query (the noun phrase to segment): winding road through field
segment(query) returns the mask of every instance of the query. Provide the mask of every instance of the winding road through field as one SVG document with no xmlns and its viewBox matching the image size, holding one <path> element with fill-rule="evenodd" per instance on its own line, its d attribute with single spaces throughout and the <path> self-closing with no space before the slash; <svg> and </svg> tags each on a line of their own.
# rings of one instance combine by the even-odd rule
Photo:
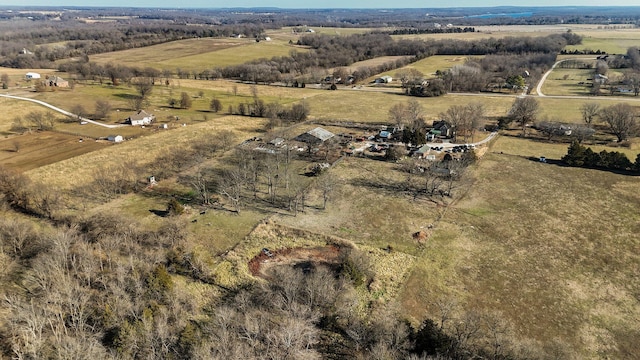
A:
<svg viewBox="0 0 640 360">
<path fill-rule="evenodd" d="M 0 94 L 0 97 L 8 98 L 17 100 L 33 102 L 46 107 L 60 113 L 64 114 L 64 115 L 76 118 L 80 121 L 89 123 L 108 128 L 117 128 L 122 127 L 127 125 L 119 124 L 115 124 L 113 125 L 101 123 L 93 120 L 82 117 L 67 111 L 59 108 L 47 103 L 42 101 L 29 98 L 14 96 L 12 95 Z"/>
</svg>

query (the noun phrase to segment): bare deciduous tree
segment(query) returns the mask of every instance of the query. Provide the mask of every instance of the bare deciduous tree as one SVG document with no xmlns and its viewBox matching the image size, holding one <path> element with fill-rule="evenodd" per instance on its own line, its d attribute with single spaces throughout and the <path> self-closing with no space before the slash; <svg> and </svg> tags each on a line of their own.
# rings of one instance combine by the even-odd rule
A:
<svg viewBox="0 0 640 360">
<path fill-rule="evenodd" d="M 105 100 L 97 100 L 95 106 L 95 118 L 98 119 L 103 119 L 107 117 L 111 111 L 112 107 L 111 103 L 109 101 Z"/>
<path fill-rule="evenodd" d="M 219 180 L 217 187 L 218 192 L 222 195 L 226 197 L 233 207 L 234 211 L 238 214 L 240 214 L 242 195 L 242 189 L 245 183 L 245 179 L 240 170 L 238 169 L 233 169 L 231 170 L 224 171 Z"/>
<path fill-rule="evenodd" d="M 509 111 L 508 116 L 514 121 L 520 124 L 522 128 L 522 135 L 526 137 L 526 126 L 535 121 L 539 110 L 539 103 L 535 98 L 526 96 L 528 97 L 520 97 L 516 99 Z"/>
<path fill-rule="evenodd" d="M 637 134 L 639 129 L 634 109 L 629 104 L 621 103 L 604 108 L 600 112 L 600 119 L 608 125 L 610 130 L 617 138 L 618 142 L 621 142 L 628 139 L 628 138 Z"/>
<path fill-rule="evenodd" d="M 589 102 L 583 104 L 580 109 L 581 109 L 582 118 L 585 124 L 589 126 L 591 126 L 594 122 L 599 113 L 600 109 L 600 105 L 597 103 L 593 102 Z"/>
</svg>

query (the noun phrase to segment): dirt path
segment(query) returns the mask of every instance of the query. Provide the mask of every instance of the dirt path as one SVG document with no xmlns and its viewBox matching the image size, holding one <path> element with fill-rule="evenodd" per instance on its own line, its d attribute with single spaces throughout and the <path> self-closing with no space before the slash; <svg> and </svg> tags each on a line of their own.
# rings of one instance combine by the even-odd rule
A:
<svg viewBox="0 0 640 360">
<path fill-rule="evenodd" d="M 0 94 L 0 97 L 8 98 L 17 100 L 33 102 L 46 107 L 55 111 L 71 117 L 77 118 L 80 121 L 85 122 L 104 127 L 109 128 L 117 128 L 122 127 L 127 125 L 119 124 L 113 125 L 101 123 L 93 120 L 82 117 L 77 116 L 77 115 L 42 101 L 29 98 L 15 96 L 3 94 Z"/>
</svg>

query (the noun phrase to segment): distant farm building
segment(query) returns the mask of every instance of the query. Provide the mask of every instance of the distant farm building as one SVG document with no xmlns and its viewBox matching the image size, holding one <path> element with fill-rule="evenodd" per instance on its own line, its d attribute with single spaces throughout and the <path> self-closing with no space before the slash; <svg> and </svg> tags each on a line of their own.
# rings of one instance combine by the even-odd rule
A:
<svg viewBox="0 0 640 360">
<path fill-rule="evenodd" d="M 149 125 L 155 119 L 154 115 L 150 114 L 143 110 L 139 110 L 134 114 L 129 117 L 125 120 L 133 126 L 138 126 Z"/>
<path fill-rule="evenodd" d="M 393 79 L 391 76 L 386 75 L 381 77 L 380 77 L 376 79 L 375 80 L 374 82 L 379 84 L 382 83 L 391 83 Z"/>
<path fill-rule="evenodd" d="M 26 80 L 36 79 L 40 79 L 41 77 L 42 76 L 38 73 L 33 72 L 29 72 L 25 74 Z"/>
<path fill-rule="evenodd" d="M 593 82 L 596 83 L 601 84 L 605 84 L 610 79 L 606 76 L 601 74 L 596 74 L 593 79 Z"/>
<path fill-rule="evenodd" d="M 118 143 L 123 141 L 124 140 L 122 136 L 120 135 L 111 135 L 107 137 L 107 140 L 113 142 Z"/>
<path fill-rule="evenodd" d="M 47 80 L 49 85 L 49 86 L 56 87 L 69 87 L 69 82 L 60 77 L 56 76 L 52 77 Z"/>
<path fill-rule="evenodd" d="M 452 128 L 450 124 L 444 120 L 440 120 L 438 121 L 434 121 L 433 125 L 433 129 L 429 132 L 432 134 L 436 136 L 449 137 L 453 136 L 453 133 Z"/>
<path fill-rule="evenodd" d="M 334 137 L 335 135 L 329 131 L 324 129 L 320 127 L 314 129 L 302 134 L 297 136 L 295 140 L 307 143 L 315 144 L 319 143 L 323 143 L 328 140 Z"/>
</svg>

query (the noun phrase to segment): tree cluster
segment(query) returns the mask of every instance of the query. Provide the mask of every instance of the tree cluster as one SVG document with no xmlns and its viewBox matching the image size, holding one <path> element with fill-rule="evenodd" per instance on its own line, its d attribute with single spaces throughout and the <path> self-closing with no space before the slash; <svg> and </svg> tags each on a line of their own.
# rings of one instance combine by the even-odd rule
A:
<svg viewBox="0 0 640 360">
<path fill-rule="evenodd" d="M 567 154 L 562 159 L 563 162 L 570 166 L 591 168 L 610 170 L 623 170 L 640 172 L 640 153 L 636 158 L 634 163 L 631 162 L 625 154 L 620 152 L 603 150 L 600 152 L 595 152 L 590 148 L 580 145 L 576 140 L 569 146 Z"/>
<path fill-rule="evenodd" d="M 430 34 L 442 34 L 459 33 L 476 32 L 475 28 L 471 27 L 463 27 L 465 28 L 457 27 L 429 27 L 427 28 L 408 28 L 396 29 L 386 32 L 390 35 L 407 35 Z"/>
<path fill-rule="evenodd" d="M 497 359 L 544 358 L 547 354 L 533 346 L 523 349 L 513 342 L 514 333 L 508 322 L 498 314 L 488 314 L 471 311 L 459 312 L 453 303 L 438 302 L 439 316 L 426 320 L 417 328 L 410 327 L 394 303 L 372 303 L 363 308 L 360 295 L 368 292 L 373 275 L 367 252 L 343 247 L 336 263 L 273 267 L 264 273 L 265 280 L 246 283 L 236 288 L 219 287 L 210 267 L 189 242 L 184 223 L 175 218 L 167 218 L 152 231 L 126 217 L 103 211 L 92 216 L 70 219 L 59 226 L 36 226 L 28 219 L 0 218 L 0 278 L 2 299 L 0 307 L 5 314 L 0 332 L 0 352 L 3 356 L 30 359 L 55 358 L 138 359 L 152 358 L 173 359 L 262 359 L 266 357 L 277 359 L 358 358 L 381 359 L 425 359 L 437 356 L 454 359 L 490 357 Z M 192 296 L 196 287 L 200 296 Z"/>
</svg>

